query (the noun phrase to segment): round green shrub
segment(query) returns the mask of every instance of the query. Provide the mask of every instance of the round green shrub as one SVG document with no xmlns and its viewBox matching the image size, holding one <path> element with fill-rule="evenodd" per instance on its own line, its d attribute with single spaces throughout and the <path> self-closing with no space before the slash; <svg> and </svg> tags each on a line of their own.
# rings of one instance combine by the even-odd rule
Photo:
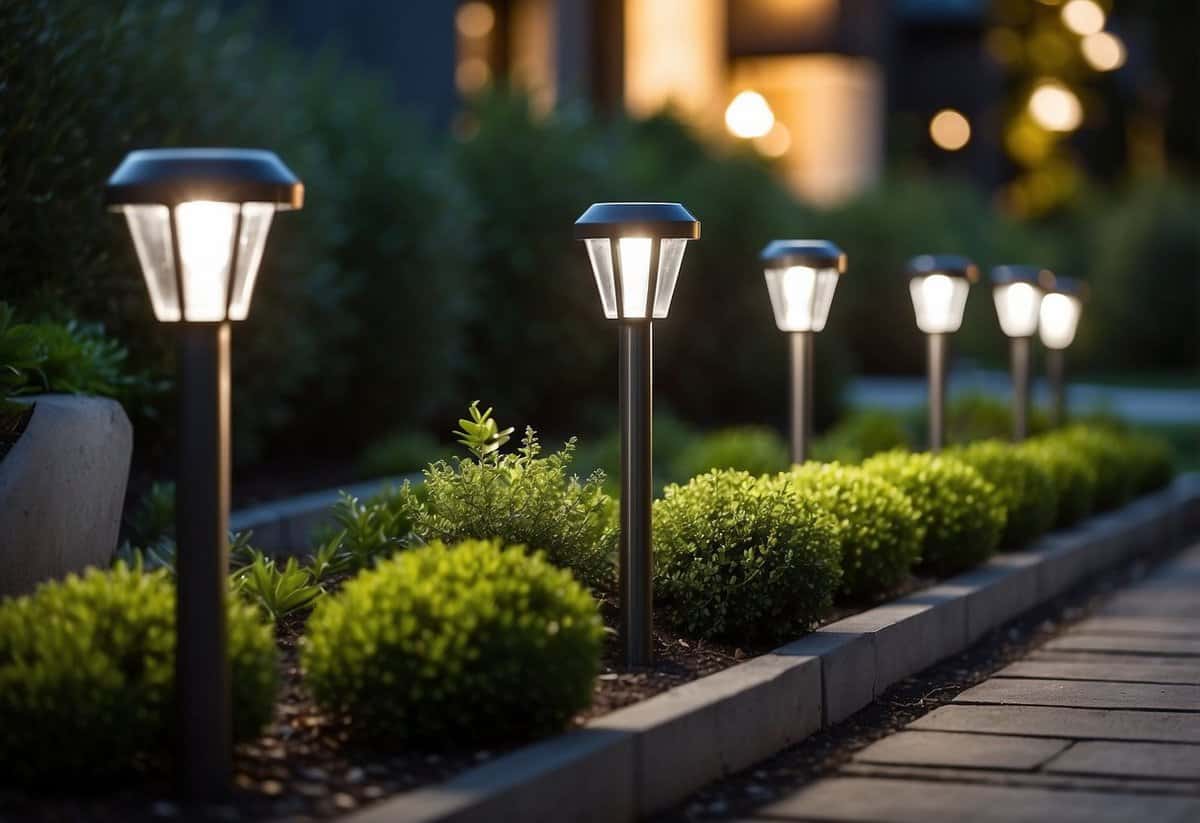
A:
<svg viewBox="0 0 1200 823">
<path fill-rule="evenodd" d="M 1106 511 L 1119 507 L 1129 500 L 1134 492 L 1133 484 L 1134 478 L 1129 472 L 1126 454 L 1122 447 L 1121 436 L 1108 428 L 1072 425 L 1049 436 L 1050 439 L 1058 440 L 1087 460 L 1096 473 L 1096 485 L 1093 508 L 1098 511 Z"/>
<path fill-rule="evenodd" d="M 693 638 L 726 640 L 737 643 L 784 642 L 810 629 L 830 605 L 841 578 L 840 561 L 841 546 L 833 518 L 813 502 L 801 499 L 789 485 L 741 471 L 716 470 L 694 477 L 686 486 L 668 485 L 664 498 L 654 503 L 655 579 L 656 593 L 670 621 Z"/>
<path fill-rule="evenodd" d="M 918 512 L 920 521 L 925 528 L 920 568 L 935 575 L 948 575 L 971 567 L 987 558 L 998 546 L 1005 527 L 1006 513 L 1000 494 L 977 470 L 960 461 L 927 453 L 886 452 L 863 462 L 863 468 L 882 477 L 908 495 Z"/>
<path fill-rule="evenodd" d="M 851 598 L 876 598 L 893 590 L 907 575 L 919 558 L 924 534 L 916 509 L 907 495 L 880 477 L 856 467 L 810 462 L 781 475 L 778 479 L 791 485 L 799 498 L 815 502 L 835 519 L 841 548 L 842 592 Z"/>
<path fill-rule="evenodd" d="M 1060 528 L 1071 526 L 1092 512 L 1097 481 L 1096 473 L 1090 462 L 1059 439 L 1042 437 L 1027 441 L 1019 446 L 1020 451 L 1030 459 L 1038 463 L 1049 473 L 1055 488 L 1056 508 L 1054 526 Z"/>
<path fill-rule="evenodd" d="M 1174 474 L 1173 455 L 1172 450 L 1168 442 L 1161 438 L 1139 433 L 1130 433 L 1123 436 L 1121 445 L 1132 476 L 1132 489 L 1134 494 L 1146 494 L 1167 486 L 1171 481 Z"/>
<path fill-rule="evenodd" d="M 116 776 L 168 750 L 174 707 L 175 588 L 165 571 L 146 572 L 120 563 L 110 571 L 89 570 L 82 576 L 41 584 L 34 593 L 0 603 L 0 762 L 6 763 L 5 778 L 23 784 L 59 781 L 65 776 L 88 783 Z M 228 608 L 235 736 L 241 740 L 256 735 L 272 716 L 278 679 L 277 652 L 271 628 L 252 605 L 230 595 Z"/>
<path fill-rule="evenodd" d="M 1007 513 L 1005 529 L 1000 545 L 1009 549 L 1022 547 L 1046 531 L 1053 525 L 1057 511 L 1056 487 L 1052 476 L 1041 464 L 1014 445 L 997 440 L 985 440 L 951 450 L 946 455 L 966 463 L 974 468 L 997 489 Z"/>
<path fill-rule="evenodd" d="M 909 448 L 913 445 L 911 436 L 902 420 L 894 414 L 879 410 L 866 410 L 855 412 L 843 418 L 833 427 L 814 442 L 812 451 L 814 459 L 827 462 L 857 463 L 877 453 L 899 448 Z"/>
<path fill-rule="evenodd" d="M 681 483 L 712 469 L 731 469 L 742 470 L 756 476 L 775 473 L 786 470 L 790 463 L 787 444 L 775 430 L 764 426 L 741 426 L 718 430 L 692 440 L 679 454 L 673 462 L 671 476 Z"/>
<path fill-rule="evenodd" d="M 574 713 L 588 705 L 599 666 L 603 629 L 595 601 L 569 574 L 519 546 L 504 548 L 499 541 L 468 540 L 450 547 L 439 541 L 398 554 L 349 581 L 338 595 L 321 601 L 310 617 L 302 651 L 302 664 L 307 684 L 322 707 L 346 717 L 356 735 L 376 745 L 396 747 L 410 742 L 443 745 L 509 740 L 560 731 Z"/>
</svg>

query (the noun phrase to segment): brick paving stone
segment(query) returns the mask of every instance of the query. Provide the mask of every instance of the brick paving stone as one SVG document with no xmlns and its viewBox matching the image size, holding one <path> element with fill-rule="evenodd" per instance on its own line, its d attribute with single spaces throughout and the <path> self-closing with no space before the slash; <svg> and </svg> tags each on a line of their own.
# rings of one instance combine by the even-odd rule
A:
<svg viewBox="0 0 1200 823">
<path fill-rule="evenodd" d="M 1200 656 L 1200 637 L 1173 637 L 1169 636 L 1072 634 L 1068 633 L 1046 643 L 1043 648 L 1050 651 L 1083 651 L 1128 653 L 1150 655 Z"/>
<path fill-rule="evenodd" d="M 1019 661 L 997 672 L 997 677 L 1030 678 L 1057 680 L 1082 680 L 1200 685 L 1200 662 L 1181 661 L 1166 663 L 1140 658 L 1126 658 L 1132 662 L 1114 662 L 1107 660 L 1087 660 L 1035 659 Z"/>
<path fill-rule="evenodd" d="M 1045 766 L 1045 771 L 1082 774 L 1200 781 L 1200 745 L 1098 741 L 1085 741 L 1076 743 Z"/>
<path fill-rule="evenodd" d="M 1157 796 L 1081 791 L 1063 792 L 1040 788 L 1019 788 L 959 783 L 860 778 L 847 777 L 820 781 L 754 815 L 758 820 L 880 821 L 884 823 L 929 823 L 933 821 L 970 821 L 978 823 L 1123 823 L 1133 820 L 1153 821 L 1157 823 L 1193 823 L 1200 818 L 1200 798 Z"/>
<path fill-rule="evenodd" d="M 1071 743 L 1067 740 L 1045 738 L 907 731 L 903 731 L 877 741 L 854 756 L 856 761 L 905 765 L 943 766 L 984 769 L 1032 770 L 1061 752 Z"/>
<path fill-rule="evenodd" d="M 1200 711 L 1200 686 L 1102 682 L 1071 680 L 1037 680 L 1014 678 L 995 677 L 959 694 L 955 699 L 956 703 L 1002 704 L 1030 706 L 1059 706 L 1084 708 L 1183 711 Z"/>
<path fill-rule="evenodd" d="M 1028 706 L 1002 706 L 951 704 L 937 709 L 913 722 L 909 729 L 1085 739 L 1137 740 L 1144 741 L 1200 743 L 1200 713 L 1157 712 Z"/>
<path fill-rule="evenodd" d="M 1175 635 L 1200 637 L 1200 619 L 1189 619 L 1174 617 L 1139 617 L 1097 616 L 1081 621 L 1070 628 L 1070 634 L 1100 634 L 1105 635 L 1124 634 Z"/>
</svg>

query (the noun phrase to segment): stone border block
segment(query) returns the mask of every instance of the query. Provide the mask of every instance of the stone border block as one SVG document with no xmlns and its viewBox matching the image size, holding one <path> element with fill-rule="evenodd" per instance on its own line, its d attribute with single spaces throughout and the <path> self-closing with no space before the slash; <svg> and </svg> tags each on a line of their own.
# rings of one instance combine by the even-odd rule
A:
<svg viewBox="0 0 1200 823">
<path fill-rule="evenodd" d="M 820 660 L 822 698 L 822 726 L 827 727 L 838 723 L 871 703 L 875 695 L 875 636 L 842 627 L 839 620 L 777 650 L 772 654 L 816 658 Z"/>
<path fill-rule="evenodd" d="M 951 582 L 965 589 L 965 641 L 967 646 L 973 645 L 989 632 L 1035 606 L 1037 602 L 1038 589 L 1037 584 L 1039 559 L 1036 554 L 1017 552 L 992 557 L 983 567 L 957 576 Z"/>
</svg>

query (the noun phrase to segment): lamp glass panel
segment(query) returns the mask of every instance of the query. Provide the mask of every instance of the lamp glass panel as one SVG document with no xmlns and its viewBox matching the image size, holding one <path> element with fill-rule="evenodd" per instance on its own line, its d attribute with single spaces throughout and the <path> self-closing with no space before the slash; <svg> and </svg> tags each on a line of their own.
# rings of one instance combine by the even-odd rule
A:
<svg viewBox="0 0 1200 823">
<path fill-rule="evenodd" d="M 625 318 L 645 318 L 647 315 L 650 261 L 653 242 L 652 238 L 636 237 L 623 237 L 618 240 L 618 249 L 621 278 L 621 316 Z"/>
<path fill-rule="evenodd" d="M 180 256 L 183 271 L 184 307 L 185 319 L 189 321 L 212 322 L 226 319 L 228 274 L 232 253 L 233 238 L 239 204 L 209 201 L 187 201 L 176 206 L 176 218 Z"/>
<path fill-rule="evenodd" d="M 123 209 L 147 286 L 153 310 L 157 319 L 162 322 L 176 322 L 181 319 L 168 207 L 161 205 L 126 205 Z"/>
<path fill-rule="evenodd" d="M 1060 293 L 1049 293 L 1043 298 L 1040 308 L 1040 337 L 1043 345 L 1051 349 L 1065 349 L 1072 343 L 1075 337 L 1082 309 L 1082 302 L 1074 296 Z"/>
<path fill-rule="evenodd" d="M 765 273 L 768 290 L 778 328 L 784 331 L 821 331 L 825 327 L 838 279 L 838 272 L 834 269 L 816 269 L 801 265 L 781 268 L 767 269 Z"/>
<path fill-rule="evenodd" d="M 969 284 L 965 278 L 948 276 L 944 274 L 932 274 L 922 277 L 913 278 L 910 282 L 910 293 L 913 301 L 917 325 L 923 333 L 951 333 L 957 331 L 961 325 Z"/>
<path fill-rule="evenodd" d="M 229 320 L 243 320 L 247 317 L 254 287 L 275 208 L 271 203 L 248 202 L 242 205 L 242 219 L 232 293 L 229 305 Z"/>
<path fill-rule="evenodd" d="M 615 320 L 618 316 L 611 244 L 609 238 L 585 239 L 586 246 L 598 289 L 604 313 L 607 318 Z"/>
<path fill-rule="evenodd" d="M 653 318 L 667 318 L 687 242 L 686 238 L 667 238 L 661 240 L 660 256 L 657 280 L 657 288 L 653 306 Z"/>
<path fill-rule="evenodd" d="M 1004 333 L 1010 337 L 1029 337 L 1038 331 L 1040 306 L 1042 299 L 1042 291 L 1028 282 L 1015 282 L 996 286 L 994 290 L 994 299 L 1000 325 Z"/>
</svg>

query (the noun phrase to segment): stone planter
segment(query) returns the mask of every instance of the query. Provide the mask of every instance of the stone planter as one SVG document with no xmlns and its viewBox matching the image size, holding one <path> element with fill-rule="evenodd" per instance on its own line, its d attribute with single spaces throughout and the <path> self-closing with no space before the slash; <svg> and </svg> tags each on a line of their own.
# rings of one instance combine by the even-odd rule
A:
<svg viewBox="0 0 1200 823">
<path fill-rule="evenodd" d="M 29 592 L 38 582 L 81 570 L 90 565 L 107 566 L 116 545 L 131 458 L 133 438 L 132 427 L 121 406 L 111 399 L 68 395 L 43 395 L 24 399 L 35 406 L 25 431 L 0 464 L 0 597 Z"/>
</svg>

